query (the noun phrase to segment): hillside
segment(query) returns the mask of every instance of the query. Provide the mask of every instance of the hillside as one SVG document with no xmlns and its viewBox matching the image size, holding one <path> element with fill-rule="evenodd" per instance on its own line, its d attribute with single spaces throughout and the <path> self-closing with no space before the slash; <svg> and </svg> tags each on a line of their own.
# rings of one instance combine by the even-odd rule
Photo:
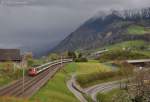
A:
<svg viewBox="0 0 150 102">
<path fill-rule="evenodd" d="M 115 11 L 115 10 L 108 14 L 104 16 L 94 17 L 90 19 L 82 25 L 67 37 L 55 47 L 54 48 L 52 51 L 54 52 L 58 52 L 72 50 L 85 50 L 99 48 L 110 45 L 126 41 L 139 40 L 141 40 L 145 42 L 150 42 L 150 8 L 147 8 L 145 9 L 138 10 L 134 9 L 133 10 Z"/>
</svg>

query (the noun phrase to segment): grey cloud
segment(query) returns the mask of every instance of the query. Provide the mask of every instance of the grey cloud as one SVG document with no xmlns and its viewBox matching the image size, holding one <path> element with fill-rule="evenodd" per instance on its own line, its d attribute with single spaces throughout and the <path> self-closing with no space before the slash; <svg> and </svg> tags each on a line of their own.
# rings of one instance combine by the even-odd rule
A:
<svg viewBox="0 0 150 102">
<path fill-rule="evenodd" d="M 64 38 L 73 31 L 84 22 L 99 11 L 114 9 L 138 8 L 147 7 L 150 5 L 150 1 L 148 0 L 1 0 L 0 9 L 0 47 L 7 45 L 8 47 L 13 46 L 36 46 L 49 44 L 51 48 L 52 47 L 56 44 L 53 43 L 58 42 Z"/>
<path fill-rule="evenodd" d="M 92 9 L 92 8 L 94 9 L 98 7 L 100 8 L 104 7 L 109 9 L 113 7 L 114 9 L 114 7 L 129 8 L 134 8 L 149 6 L 150 2 L 149 0 L 1 0 L 3 4 L 14 5 L 33 5 L 50 6 L 54 6 L 70 8 L 81 8 Z"/>
</svg>

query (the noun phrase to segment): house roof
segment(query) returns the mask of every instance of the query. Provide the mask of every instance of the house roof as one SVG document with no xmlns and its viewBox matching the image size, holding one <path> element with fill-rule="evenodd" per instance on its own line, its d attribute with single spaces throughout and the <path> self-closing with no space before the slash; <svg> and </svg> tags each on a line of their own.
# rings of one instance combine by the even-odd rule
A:
<svg viewBox="0 0 150 102">
<path fill-rule="evenodd" d="M 110 51 L 106 49 L 105 50 L 101 50 L 91 54 L 97 55 L 95 54 L 101 54 L 105 52 Z"/>
<path fill-rule="evenodd" d="M 21 56 L 20 51 L 19 49 L 0 49 L 0 61 L 20 61 L 21 60 Z"/>
<path fill-rule="evenodd" d="M 138 60 L 127 60 L 128 63 L 139 63 L 146 62 L 150 62 L 150 59 L 140 59 Z"/>
</svg>

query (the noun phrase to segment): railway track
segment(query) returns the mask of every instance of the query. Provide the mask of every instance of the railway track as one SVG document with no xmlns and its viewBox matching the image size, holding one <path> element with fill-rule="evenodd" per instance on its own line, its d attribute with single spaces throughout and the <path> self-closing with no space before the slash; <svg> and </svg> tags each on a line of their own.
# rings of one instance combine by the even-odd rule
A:
<svg viewBox="0 0 150 102">
<path fill-rule="evenodd" d="M 52 66 L 39 74 L 38 75 L 33 77 L 27 76 L 24 78 L 24 89 L 23 86 L 23 79 L 21 79 L 11 85 L 8 86 L 0 90 L 0 96 L 8 96 L 17 97 L 28 98 L 30 97 L 42 87 L 49 79 L 53 77 L 58 70 L 62 67 L 60 64 L 58 64 L 53 66 Z"/>
</svg>

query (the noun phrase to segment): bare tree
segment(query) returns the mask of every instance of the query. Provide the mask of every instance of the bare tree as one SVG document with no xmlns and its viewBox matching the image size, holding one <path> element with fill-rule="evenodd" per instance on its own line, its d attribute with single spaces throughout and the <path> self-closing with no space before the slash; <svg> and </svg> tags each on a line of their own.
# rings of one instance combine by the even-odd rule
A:
<svg viewBox="0 0 150 102">
<path fill-rule="evenodd" d="M 150 102 L 150 71 L 148 71 L 143 69 L 138 72 L 137 73 L 134 80 L 128 85 L 128 91 L 134 102 Z"/>
</svg>

